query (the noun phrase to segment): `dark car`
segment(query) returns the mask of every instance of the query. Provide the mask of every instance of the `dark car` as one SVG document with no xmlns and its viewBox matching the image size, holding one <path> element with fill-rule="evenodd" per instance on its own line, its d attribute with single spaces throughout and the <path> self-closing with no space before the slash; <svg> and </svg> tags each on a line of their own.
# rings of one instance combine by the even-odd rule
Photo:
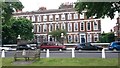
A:
<svg viewBox="0 0 120 68">
<path fill-rule="evenodd" d="M 41 50 L 46 49 L 58 49 L 59 50 L 60 49 L 65 50 L 66 48 L 67 47 L 59 43 L 53 42 L 44 42 L 40 45 L 40 49 L 43 49 Z"/>
<path fill-rule="evenodd" d="M 115 50 L 113 51 L 120 50 L 120 42 L 111 42 L 111 43 L 108 48 L 110 50 Z"/>
<path fill-rule="evenodd" d="M 91 43 L 82 43 L 80 44 L 79 44 L 76 46 L 75 47 L 76 50 L 80 50 L 78 49 L 83 50 L 102 50 L 102 47 L 97 46 L 93 45 L 95 46 L 91 45 Z"/>
<path fill-rule="evenodd" d="M 27 44 L 19 44 L 21 45 L 17 45 L 17 49 L 15 50 L 34 50 L 34 48 Z"/>
</svg>

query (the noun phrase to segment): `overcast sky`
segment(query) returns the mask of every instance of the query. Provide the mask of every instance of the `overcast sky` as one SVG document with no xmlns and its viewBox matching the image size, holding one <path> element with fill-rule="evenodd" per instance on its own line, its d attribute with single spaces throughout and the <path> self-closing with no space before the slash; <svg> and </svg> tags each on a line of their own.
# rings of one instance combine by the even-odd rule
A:
<svg viewBox="0 0 120 68">
<path fill-rule="evenodd" d="M 23 12 L 24 11 L 33 11 L 38 10 L 39 7 L 43 6 L 47 8 L 48 9 L 58 9 L 58 7 L 59 7 L 61 3 L 68 2 L 75 2 L 78 0 L 20 0 L 24 6 Z M 113 28 L 115 25 L 117 21 L 116 18 L 118 17 L 118 14 L 116 13 L 115 19 L 111 20 L 110 18 L 106 18 L 101 20 L 101 24 L 102 32 L 105 31 L 106 32 L 110 32 L 110 29 L 114 29 Z"/>
</svg>

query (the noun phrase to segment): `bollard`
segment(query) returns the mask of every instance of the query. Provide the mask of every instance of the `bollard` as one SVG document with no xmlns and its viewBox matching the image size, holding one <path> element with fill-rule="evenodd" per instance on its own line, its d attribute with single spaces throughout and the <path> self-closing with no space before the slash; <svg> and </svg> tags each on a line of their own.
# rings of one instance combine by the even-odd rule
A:
<svg viewBox="0 0 120 68">
<path fill-rule="evenodd" d="M 62 50 L 63 49 L 59 49 L 60 53 Z"/>
<path fill-rule="evenodd" d="M 43 49 L 44 52 L 47 50 Z"/>
<path fill-rule="evenodd" d="M 76 49 L 72 48 L 72 58 L 76 57 L 75 56 L 74 50 Z"/>
<path fill-rule="evenodd" d="M 26 55 L 26 51 L 24 50 L 23 49 L 22 55 L 25 56 Z"/>
<path fill-rule="evenodd" d="M 49 58 L 49 49 L 47 49 L 46 57 Z"/>
<path fill-rule="evenodd" d="M 5 56 L 5 50 L 2 50 L 2 52 L 1 57 L 4 58 Z"/>
<path fill-rule="evenodd" d="M 106 49 L 108 48 L 103 48 L 102 51 L 102 58 L 106 58 L 105 53 L 105 49 Z"/>
</svg>

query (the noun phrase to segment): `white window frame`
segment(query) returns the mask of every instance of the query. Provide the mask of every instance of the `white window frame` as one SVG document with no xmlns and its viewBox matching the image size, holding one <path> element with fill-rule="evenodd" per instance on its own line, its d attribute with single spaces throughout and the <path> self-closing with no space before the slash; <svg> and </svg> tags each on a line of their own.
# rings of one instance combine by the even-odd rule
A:
<svg viewBox="0 0 120 68">
<path fill-rule="evenodd" d="M 91 42 L 92 41 L 92 37 L 91 34 L 87 34 L 87 42 Z"/>
<path fill-rule="evenodd" d="M 68 36 L 68 42 L 71 42 L 69 43 L 73 42 L 73 38 L 72 35 L 69 35 Z M 70 39 L 69 41 L 69 37 L 71 36 L 71 41 Z"/>
<path fill-rule="evenodd" d="M 55 26 L 55 31 L 57 28 L 57 24 L 58 26 L 58 30 L 60 28 L 60 24 L 58 23 L 56 23 Z"/>
<path fill-rule="evenodd" d="M 77 38 L 77 42 L 79 42 L 79 37 L 76 33 L 76 35 L 74 35 L 74 42 L 76 42 L 76 38 Z"/>
<path fill-rule="evenodd" d="M 65 29 L 66 29 L 66 25 L 65 22 L 62 22 L 61 25 L 61 29 Z M 63 28 L 63 27 L 64 27 L 65 28 Z"/>
<path fill-rule="evenodd" d="M 53 21 L 53 15 L 49 15 L 49 21 Z"/>
<path fill-rule="evenodd" d="M 91 22 L 89 20 L 87 23 L 87 28 L 86 26 L 87 30 L 87 31 L 91 31 Z M 90 23 L 90 30 L 88 30 L 88 23 Z"/>
<path fill-rule="evenodd" d="M 78 31 L 78 22 L 75 22 L 74 25 L 74 31 Z M 77 30 L 75 29 L 76 27 L 76 23 L 77 25 Z"/>
<path fill-rule="evenodd" d="M 60 21 L 59 20 L 59 16 L 57 13 L 55 16 L 55 21 Z M 57 20 L 57 19 L 58 19 L 58 20 Z"/>
<path fill-rule="evenodd" d="M 94 42 L 97 42 L 98 40 L 99 39 L 98 34 L 94 34 Z M 95 39 L 97 36 L 97 41 L 95 41 Z"/>
<path fill-rule="evenodd" d="M 74 15 L 74 19 L 78 19 L 78 14 L 76 12 Z"/>
<path fill-rule="evenodd" d="M 85 30 L 85 22 L 82 21 L 81 23 L 80 21 L 80 31 L 83 31 Z M 81 28 L 83 22 L 83 30 Z"/>
<path fill-rule="evenodd" d="M 35 23 L 33 27 L 33 32 L 37 32 L 37 27 Z"/>
<path fill-rule="evenodd" d="M 68 31 L 73 31 L 72 30 L 72 24 L 70 21 L 68 24 Z M 71 29 L 71 30 L 69 30 L 69 25 Z"/>
<path fill-rule="evenodd" d="M 72 18 L 72 14 L 70 12 L 68 15 L 68 20 L 71 20 Z"/>
<path fill-rule="evenodd" d="M 93 21 L 94 26 L 94 30 L 98 30 L 98 22 L 97 21 Z M 95 24 L 96 22 L 96 26 Z"/>
<path fill-rule="evenodd" d="M 48 32 L 47 31 L 47 24 L 43 24 L 43 33 L 44 32 Z M 45 28 L 46 30 L 46 31 L 44 31 Z"/>
<path fill-rule="evenodd" d="M 38 16 L 37 19 L 39 23 L 41 20 L 41 16 Z"/>
<path fill-rule="evenodd" d="M 81 39 L 83 35 L 86 43 L 86 34 L 84 33 L 80 33 L 79 36 L 80 36 L 79 40 L 80 38 L 80 43 L 83 43 L 81 42 L 82 40 Z"/>
<path fill-rule="evenodd" d="M 38 33 L 41 32 L 41 25 L 39 24 L 37 24 L 37 31 Z"/>
<path fill-rule="evenodd" d="M 83 12 L 81 15 L 80 13 L 80 19 L 84 19 L 85 17 Z"/>
<path fill-rule="evenodd" d="M 30 17 L 28 16 L 27 15 L 26 19 L 30 20 Z"/>
<path fill-rule="evenodd" d="M 35 22 L 35 16 L 33 14 L 32 18 L 32 22 Z"/>
<path fill-rule="evenodd" d="M 65 14 L 62 14 L 61 16 L 61 20 L 65 20 Z"/>
<path fill-rule="evenodd" d="M 47 15 L 44 15 L 43 17 L 43 21 L 47 21 Z"/>
<path fill-rule="evenodd" d="M 41 36 L 37 35 L 37 40 L 38 44 L 40 41 L 40 37 Z"/>
<path fill-rule="evenodd" d="M 49 32 L 51 32 L 51 25 L 52 27 L 52 31 L 53 29 L 53 24 L 51 22 L 49 25 Z"/>
</svg>

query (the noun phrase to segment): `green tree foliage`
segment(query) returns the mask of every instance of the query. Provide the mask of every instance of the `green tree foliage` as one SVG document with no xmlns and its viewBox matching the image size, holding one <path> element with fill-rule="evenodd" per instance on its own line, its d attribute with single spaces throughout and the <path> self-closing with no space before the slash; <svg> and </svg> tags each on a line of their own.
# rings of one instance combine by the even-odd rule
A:
<svg viewBox="0 0 120 68">
<path fill-rule="evenodd" d="M 116 11 L 120 12 L 120 1 L 118 2 L 80 2 L 80 0 L 77 2 L 76 2 L 75 6 L 75 10 L 79 12 L 80 13 L 82 13 L 83 10 L 87 10 L 86 14 L 88 18 L 92 16 L 96 16 L 96 18 L 104 18 L 106 16 L 111 18 L 112 20 L 114 18 L 115 14 Z"/>
<path fill-rule="evenodd" d="M 2 5 L 1 4 L 0 6 L 2 6 L 2 17 L 4 18 L 4 23 L 3 24 L 7 22 L 8 22 L 11 17 L 13 12 L 18 10 L 22 10 L 24 7 L 20 1 L 19 0 L 15 0 L 15 2 L 2 2 Z"/>
<path fill-rule="evenodd" d="M 105 33 L 101 34 L 100 38 L 100 42 L 109 43 L 115 41 L 115 37 L 113 32 L 109 32 L 111 33 Z"/>
<path fill-rule="evenodd" d="M 24 7 L 20 1 L 18 0 L 13 0 L 16 2 L 5 2 L 7 1 L 3 2 L 0 2 L 0 6 L 1 8 L 2 6 L 2 10 L 0 7 L 0 13 L 1 13 L 0 18 L 1 21 L 2 19 L 2 26 L 0 26 L 2 29 L 2 41 L 3 45 L 5 43 L 13 43 L 14 42 L 15 44 L 16 40 L 16 34 L 18 33 L 15 33 L 15 29 L 14 31 L 11 26 L 12 26 L 14 21 L 16 21 L 16 19 L 11 19 L 12 15 L 13 12 L 17 10 L 22 10 Z"/>
<path fill-rule="evenodd" d="M 17 18 L 19 19 L 11 18 L 9 21 L 9 23 L 5 23 L 7 24 L 3 26 L 2 36 L 2 40 L 3 44 L 6 43 L 16 43 L 17 37 L 19 35 L 21 35 L 21 38 L 24 40 L 31 40 L 33 37 L 33 33 L 32 32 L 33 26 L 31 21 L 27 19 L 23 18 Z"/>
<path fill-rule="evenodd" d="M 67 33 L 66 30 L 56 29 L 58 30 L 54 30 L 54 31 L 47 33 L 50 35 L 52 35 L 52 37 L 56 38 L 57 41 L 61 41 L 61 34 L 62 32 L 65 37 Z"/>
</svg>

